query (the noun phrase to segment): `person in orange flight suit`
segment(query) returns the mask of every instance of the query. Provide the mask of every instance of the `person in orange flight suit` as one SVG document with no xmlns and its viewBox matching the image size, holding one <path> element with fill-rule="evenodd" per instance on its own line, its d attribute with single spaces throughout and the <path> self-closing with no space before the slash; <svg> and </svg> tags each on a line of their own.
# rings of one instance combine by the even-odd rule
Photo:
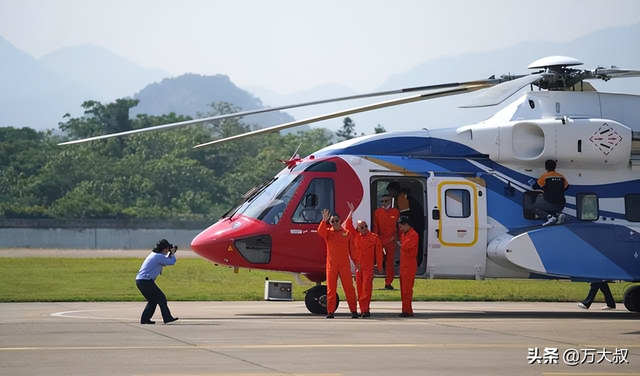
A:
<svg viewBox="0 0 640 376">
<path fill-rule="evenodd" d="M 400 232 L 401 243 L 400 254 L 400 284 L 402 304 L 402 313 L 398 316 L 403 317 L 413 317 L 412 301 L 415 278 L 415 274 L 418 266 L 416 257 L 417 255 L 419 238 L 416 232 L 409 223 L 410 219 L 406 216 L 401 216 L 398 220 L 398 225 Z"/>
<path fill-rule="evenodd" d="M 338 215 L 331 215 L 327 209 L 323 209 L 323 219 L 318 228 L 318 233 L 326 242 L 327 246 L 326 269 L 327 293 L 327 314 L 326 318 L 334 318 L 334 314 L 337 301 L 337 282 L 339 277 L 353 318 L 358 318 L 356 295 L 352 280 L 351 265 L 350 258 L 353 259 L 352 255 L 355 247 L 353 243 L 353 234 L 340 225 L 340 219 Z M 351 221 L 350 214 L 345 221 Z"/>
<path fill-rule="evenodd" d="M 373 230 L 380 238 L 385 254 L 385 267 L 386 271 L 385 282 L 385 289 L 392 290 L 394 289 L 392 285 L 395 275 L 395 258 L 396 244 L 398 237 L 397 221 L 400 215 L 399 210 L 392 206 L 392 196 L 388 194 L 382 195 L 381 204 L 382 206 L 376 209 L 374 213 Z"/>
<path fill-rule="evenodd" d="M 357 220 L 355 229 L 351 220 L 346 221 L 346 229 L 355 234 L 356 230 L 360 234 L 354 236 L 355 251 L 354 256 L 354 260 L 356 268 L 356 286 L 358 301 L 361 313 L 361 317 L 366 318 L 370 317 L 370 304 L 372 293 L 375 261 L 377 260 L 377 268 L 379 273 L 382 273 L 382 244 L 378 236 L 374 233 L 369 231 L 367 223 L 362 220 Z M 349 202 L 348 205 L 352 214 L 354 209 L 353 204 Z"/>
</svg>

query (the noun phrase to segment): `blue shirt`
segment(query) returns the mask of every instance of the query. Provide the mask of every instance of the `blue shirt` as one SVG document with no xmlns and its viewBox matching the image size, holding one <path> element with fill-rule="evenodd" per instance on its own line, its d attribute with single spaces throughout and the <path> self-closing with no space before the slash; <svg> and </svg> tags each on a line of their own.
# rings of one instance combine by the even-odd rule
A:
<svg viewBox="0 0 640 376">
<path fill-rule="evenodd" d="M 143 263 L 136 277 L 136 280 L 155 280 L 157 276 L 161 274 L 164 266 L 173 265 L 175 264 L 177 260 L 174 255 L 170 257 L 169 254 L 166 256 L 161 253 L 151 252 L 146 258 Z"/>
</svg>

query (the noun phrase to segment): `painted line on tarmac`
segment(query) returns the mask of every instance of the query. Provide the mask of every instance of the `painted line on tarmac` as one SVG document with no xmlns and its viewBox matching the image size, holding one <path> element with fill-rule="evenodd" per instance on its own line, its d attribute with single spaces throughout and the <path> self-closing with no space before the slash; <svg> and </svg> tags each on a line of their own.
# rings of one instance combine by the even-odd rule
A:
<svg viewBox="0 0 640 376">
<path fill-rule="evenodd" d="M 530 348 L 531 345 L 519 343 L 513 344 L 502 343 L 498 344 L 488 344 L 484 343 L 470 344 L 450 344 L 446 343 L 434 344 L 370 344 L 364 343 L 342 344 L 329 343 L 327 344 L 275 344 L 253 345 L 196 345 L 150 346 L 78 346 L 56 347 L 47 346 L 41 347 L 12 347 L 0 348 L 0 351 L 52 351 L 107 350 L 179 350 L 183 349 L 194 350 L 202 349 L 211 350 L 234 350 L 257 349 L 287 349 L 342 348 L 415 348 L 438 349 L 466 349 L 489 348 Z M 640 348 L 639 344 L 632 344 L 622 345 L 618 344 L 617 347 L 628 348 Z M 590 347 L 605 348 L 610 345 L 591 345 L 579 345 L 576 347 Z"/>
<path fill-rule="evenodd" d="M 76 318 L 85 319 L 94 319 L 115 321 L 125 320 L 129 320 L 132 318 L 103 317 L 91 316 L 75 315 L 78 314 L 82 314 L 92 312 L 120 311 L 125 310 L 140 310 L 137 308 L 114 308 L 112 309 L 106 309 L 84 310 L 79 310 L 67 311 L 51 313 L 50 316 L 53 317 Z"/>
</svg>

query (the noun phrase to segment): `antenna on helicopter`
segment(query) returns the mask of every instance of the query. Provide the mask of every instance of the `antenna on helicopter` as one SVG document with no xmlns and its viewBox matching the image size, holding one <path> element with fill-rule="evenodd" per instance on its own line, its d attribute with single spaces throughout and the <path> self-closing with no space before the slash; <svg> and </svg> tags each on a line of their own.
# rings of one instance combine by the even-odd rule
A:
<svg viewBox="0 0 640 376">
<path fill-rule="evenodd" d="M 302 143 L 300 143 L 294 152 L 288 160 L 277 159 L 284 164 L 290 169 L 296 166 L 301 159 L 300 157 L 299 150 L 302 145 Z"/>
</svg>

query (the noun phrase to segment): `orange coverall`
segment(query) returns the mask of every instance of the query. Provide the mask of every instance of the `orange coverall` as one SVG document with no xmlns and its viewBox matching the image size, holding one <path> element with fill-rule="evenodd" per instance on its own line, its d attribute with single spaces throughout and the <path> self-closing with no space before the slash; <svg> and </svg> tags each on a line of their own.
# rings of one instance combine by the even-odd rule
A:
<svg viewBox="0 0 640 376">
<path fill-rule="evenodd" d="M 361 313 L 370 313 L 370 303 L 372 295 L 374 264 L 378 259 L 377 267 L 380 274 L 382 271 L 382 245 L 378 235 L 368 230 L 366 234 L 358 233 L 353 225 L 352 220 L 347 220 L 346 229 L 354 234 L 354 241 L 355 247 L 354 258 L 354 262 L 356 266 L 356 286 L 358 301 L 360 307 Z"/>
<path fill-rule="evenodd" d="M 413 315 L 412 304 L 413 289 L 415 280 L 415 274 L 417 271 L 417 258 L 419 237 L 416 231 L 411 228 L 405 233 L 401 233 L 400 264 L 400 282 L 402 305 L 402 312 Z"/>
<path fill-rule="evenodd" d="M 386 269 L 385 285 L 391 285 L 394 279 L 395 273 L 394 267 L 395 261 L 395 254 L 398 230 L 396 222 L 400 215 L 398 209 L 391 207 L 387 209 L 380 207 L 374 213 L 373 230 L 379 237 L 386 254 L 385 270 Z"/>
<path fill-rule="evenodd" d="M 327 313 L 332 315 L 335 311 L 337 300 L 337 281 L 339 277 L 351 312 L 357 312 L 357 305 L 355 289 L 353 285 L 350 261 L 353 245 L 353 234 L 343 228 L 337 231 L 327 225 L 323 220 L 318 227 L 318 233 L 326 242 L 327 246 L 326 269 L 327 295 Z"/>
</svg>

